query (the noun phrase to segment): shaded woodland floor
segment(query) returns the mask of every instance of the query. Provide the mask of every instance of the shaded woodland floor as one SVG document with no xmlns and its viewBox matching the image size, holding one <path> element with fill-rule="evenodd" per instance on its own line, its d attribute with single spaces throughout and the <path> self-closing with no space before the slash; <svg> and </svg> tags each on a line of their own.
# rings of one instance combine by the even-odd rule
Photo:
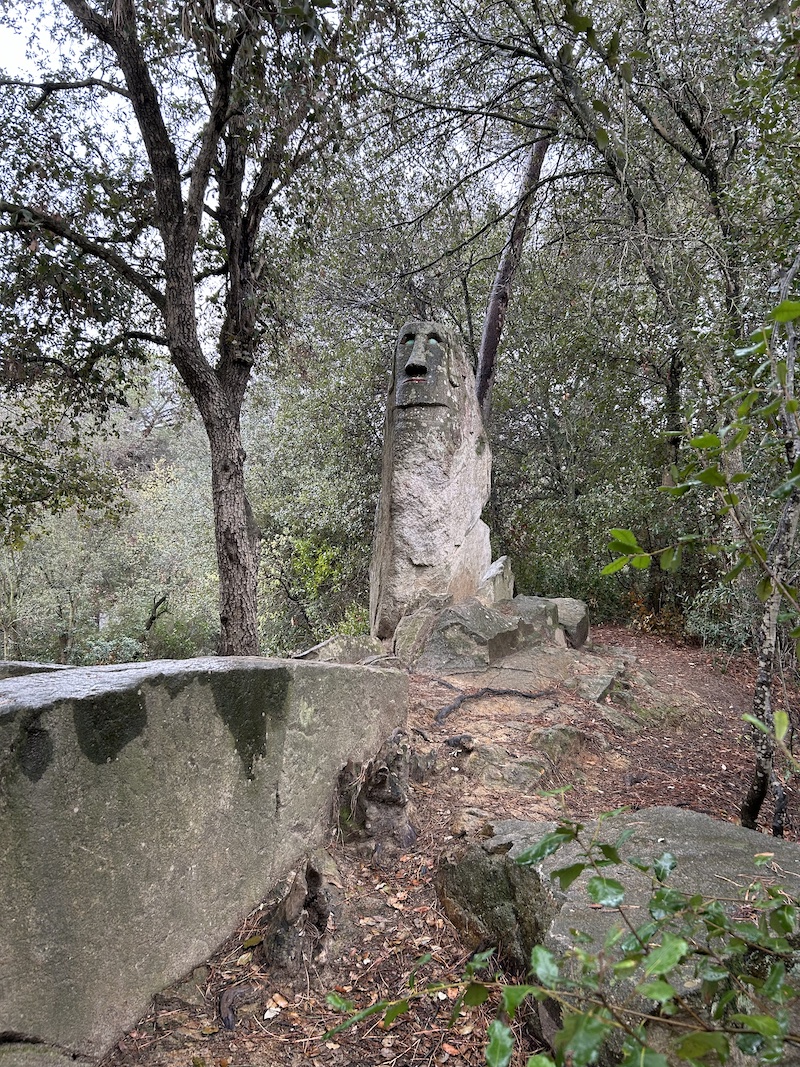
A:
<svg viewBox="0 0 800 1067">
<path fill-rule="evenodd" d="M 412 1003 L 412 1010 L 384 1029 L 378 1015 L 326 1040 L 324 1034 L 342 1018 L 326 1004 L 326 992 L 336 991 L 360 1007 L 407 993 L 409 977 L 423 954 L 432 958 L 418 970 L 417 985 L 455 980 L 469 956 L 438 904 L 433 882 L 440 855 L 460 848 L 492 818 L 557 819 L 561 800 L 540 793 L 570 785 L 563 801 L 570 816 L 587 817 L 620 807 L 683 806 L 734 822 L 754 763 L 742 716 L 750 708 L 753 662 L 613 626 L 593 629 L 595 651 L 617 663 L 620 673 L 609 694 L 596 703 L 579 697 L 574 688 L 552 684 L 542 696 L 505 695 L 468 700 L 437 724 L 435 714 L 454 702 L 453 684 L 433 676 L 412 676 L 409 726 L 415 749 L 433 769 L 413 787 L 415 845 L 378 865 L 367 858 L 362 844 L 333 839 L 324 859 L 326 879 L 335 897 L 336 923 L 327 959 L 290 983 L 257 966 L 248 942 L 257 938 L 266 910 L 255 911 L 222 949 L 181 984 L 155 999 L 152 1011 L 119 1043 L 102 1067 L 336 1067 L 359 1064 L 401 1067 L 483 1065 L 486 1027 L 494 1016 L 491 1002 L 450 1021 L 454 988 Z M 234 1030 L 225 1029 L 219 1015 L 220 995 L 236 989 Z M 797 791 L 790 792 L 787 837 L 797 840 L 800 827 Z M 523 1044 L 513 1066 L 518 1067 L 537 1048 Z M 771 824 L 771 810 L 764 809 L 764 830 Z M 469 692 L 460 678 L 457 692 Z"/>
</svg>

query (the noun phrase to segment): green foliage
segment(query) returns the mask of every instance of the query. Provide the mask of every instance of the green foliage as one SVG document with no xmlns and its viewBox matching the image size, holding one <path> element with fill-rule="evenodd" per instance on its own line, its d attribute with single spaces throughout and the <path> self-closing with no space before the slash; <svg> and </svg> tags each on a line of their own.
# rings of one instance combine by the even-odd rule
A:
<svg viewBox="0 0 800 1067">
<path fill-rule="evenodd" d="M 366 338 L 339 339 L 335 321 L 319 332 L 296 338 L 296 359 L 293 374 L 301 367 L 301 382 L 278 373 L 254 391 L 245 424 L 252 463 L 249 492 L 262 533 L 261 584 L 261 625 L 263 645 L 274 654 L 299 651 L 337 632 L 357 634 L 368 632 L 368 570 L 380 465 L 382 399 L 385 386 L 380 351 Z"/>
<path fill-rule="evenodd" d="M 784 1051 L 800 1043 L 798 1036 L 790 1033 L 786 1005 L 800 995 L 795 973 L 799 907 L 782 888 L 756 880 L 746 889 L 747 918 L 730 901 L 682 893 L 667 884 L 680 859 L 667 852 L 648 862 L 619 853 L 633 831 L 627 829 L 611 844 L 600 839 L 604 816 L 590 839 L 581 824 L 566 820 L 517 857 L 521 865 L 538 865 L 568 843 L 576 849 L 577 861 L 551 872 L 550 878 L 567 886 L 583 875 L 589 901 L 618 914 L 601 947 L 576 930 L 573 944 L 560 962 L 541 944 L 532 949 L 528 984 L 504 984 L 498 980 L 475 982 L 475 970 L 488 962 L 490 951 L 474 959 L 462 974 L 454 1019 L 460 1010 L 496 998 L 503 1015 L 488 1026 L 485 1056 L 488 1067 L 507 1067 L 515 1050 L 514 1032 L 508 1024 L 529 997 L 559 1007 L 562 1020 L 553 1039 L 554 1059 L 542 1054 L 528 1058 L 528 1067 L 586 1067 L 597 1062 L 604 1045 L 616 1035 L 621 1045 L 621 1064 L 642 1067 L 665 1067 L 673 1060 L 648 1045 L 648 1022 L 671 1034 L 671 1055 L 691 1065 L 727 1061 L 736 1047 L 761 1064 L 783 1062 Z M 434 995 L 443 987 L 439 984 L 415 990 L 411 997 L 371 1005 L 365 1013 L 382 1013 L 386 1024 L 409 1009 L 409 1000 Z M 626 885 L 649 877 L 650 897 L 644 908 L 629 909 L 624 904 Z M 330 1005 L 351 1014 L 355 1006 L 329 996 Z M 334 1033 L 366 1016 L 361 1010 L 339 1025 Z M 612 864 L 619 878 L 608 878 L 602 869 Z"/>
<path fill-rule="evenodd" d="M 177 437 L 173 453 L 152 459 L 160 444 L 149 436 L 151 470 L 125 473 L 128 483 L 124 510 L 114 518 L 73 509 L 40 524 L 38 535 L 19 546 L 0 550 L 0 613 L 4 658 L 43 660 L 90 664 L 158 658 L 180 658 L 215 651 L 217 584 L 210 514 L 204 470 L 207 452 L 197 428 L 189 425 Z M 130 460 L 138 435 L 120 439 L 118 464 Z"/>
</svg>

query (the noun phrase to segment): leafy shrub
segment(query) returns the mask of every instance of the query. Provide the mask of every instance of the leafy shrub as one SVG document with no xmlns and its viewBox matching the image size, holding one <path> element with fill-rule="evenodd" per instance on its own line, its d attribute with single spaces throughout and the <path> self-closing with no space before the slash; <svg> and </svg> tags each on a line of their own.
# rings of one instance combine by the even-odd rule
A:
<svg viewBox="0 0 800 1067">
<path fill-rule="evenodd" d="M 678 860 L 667 851 L 648 862 L 634 857 L 623 860 L 619 851 L 634 831 L 627 827 L 612 844 L 584 836 L 583 824 L 566 820 L 517 857 L 520 866 L 537 866 L 568 842 L 579 845 L 579 859 L 550 873 L 563 890 L 588 872 L 585 890 L 592 905 L 616 910 L 620 918 L 599 949 L 581 932 L 573 931 L 574 945 L 561 961 L 540 944 L 531 951 L 529 982 L 509 984 L 480 976 L 493 957 L 491 948 L 473 957 L 462 974 L 451 1020 L 463 1010 L 496 999 L 500 1016 L 489 1025 L 485 1052 L 487 1067 L 508 1067 L 514 1051 L 514 1034 L 509 1024 L 529 998 L 559 1007 L 561 1022 L 553 1040 L 554 1057 L 541 1053 L 528 1058 L 526 1067 L 586 1067 L 597 1062 L 604 1045 L 615 1036 L 620 1050 L 614 1061 L 639 1067 L 669 1067 L 670 1059 L 650 1045 L 647 1025 L 654 1022 L 671 1031 L 670 1054 L 694 1067 L 713 1062 L 725 1064 L 735 1048 L 761 1064 L 784 1063 L 785 1047 L 800 1048 L 800 1035 L 791 1032 L 788 1005 L 800 995 L 796 972 L 800 907 L 783 888 L 756 882 L 747 891 L 745 914 L 732 914 L 731 901 L 680 892 L 667 884 Z M 326 1037 L 372 1015 L 382 1014 L 385 1027 L 408 1010 L 413 1000 L 438 994 L 443 984 L 415 988 L 415 977 L 422 958 L 409 981 L 409 993 L 400 999 L 380 1001 L 360 1011 L 336 994 L 329 995 L 330 1006 L 352 1014 Z M 651 890 L 646 914 L 625 909 L 626 884 L 605 869 L 626 866 L 631 878 L 649 877 Z M 771 854 L 765 852 L 755 863 L 768 864 Z"/>
</svg>

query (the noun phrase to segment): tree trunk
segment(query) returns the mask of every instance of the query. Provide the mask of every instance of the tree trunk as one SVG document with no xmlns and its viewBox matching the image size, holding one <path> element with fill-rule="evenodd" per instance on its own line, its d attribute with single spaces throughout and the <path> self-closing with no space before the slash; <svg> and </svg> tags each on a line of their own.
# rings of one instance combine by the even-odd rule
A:
<svg viewBox="0 0 800 1067">
<path fill-rule="evenodd" d="M 489 424 L 497 354 L 513 285 L 528 227 L 533 201 L 533 195 L 538 185 L 544 160 L 553 136 L 549 133 L 531 145 L 525 172 L 522 179 L 510 234 L 501 256 L 489 299 L 483 325 L 476 376 L 476 391 L 485 426 Z M 545 118 L 546 123 L 553 123 L 558 116 L 558 106 L 552 103 Z"/>
<path fill-rule="evenodd" d="M 218 651 L 220 655 L 259 655 L 259 642 L 257 615 L 257 584 L 259 549 L 259 539 L 245 490 L 244 477 L 245 452 L 242 446 L 238 420 L 220 419 L 215 422 L 205 422 L 211 449 L 212 493 L 220 589 L 220 641 Z"/>
<path fill-rule="evenodd" d="M 759 813 L 773 775 L 774 752 L 773 721 L 771 694 L 777 638 L 778 613 L 784 596 L 780 588 L 775 588 L 765 603 L 760 632 L 758 672 L 753 701 L 753 714 L 766 728 L 766 732 L 754 729 L 754 742 L 756 753 L 756 765 L 753 778 L 742 805 L 741 821 L 744 826 L 755 830 Z M 800 493 L 795 487 L 784 505 L 776 532 L 767 554 L 767 568 L 776 583 L 785 583 L 800 516 Z"/>
<path fill-rule="evenodd" d="M 755 771 L 741 809 L 741 822 L 744 827 L 756 829 L 760 810 L 767 793 L 773 771 L 774 747 L 771 691 L 777 630 L 777 620 L 781 597 L 780 593 L 773 593 L 765 605 L 759 639 L 758 673 L 753 696 L 753 715 L 768 728 L 766 734 L 753 728 L 753 739 L 756 752 L 756 762 Z"/>
<path fill-rule="evenodd" d="M 777 639 L 778 616 L 786 584 L 800 517 L 800 490 L 794 485 L 782 508 L 775 534 L 768 548 L 765 570 L 772 579 L 772 591 L 765 604 L 760 633 L 758 672 L 753 701 L 753 714 L 766 728 L 766 733 L 755 729 L 756 769 L 741 810 L 742 826 L 755 829 L 760 809 L 774 774 L 774 722 L 771 703 L 771 688 Z M 795 376 L 797 349 L 797 338 L 794 322 L 786 322 L 785 377 L 782 382 L 778 370 L 775 344 L 777 333 L 773 333 L 770 344 L 770 358 L 775 386 L 783 395 L 780 418 L 788 471 L 792 471 L 800 456 L 800 435 L 796 414 L 786 406 L 795 399 Z M 776 806 L 772 832 L 782 837 L 785 800 L 779 782 L 775 779 Z M 800 269 L 799 253 L 785 274 L 780 287 L 780 299 L 786 301 Z"/>
</svg>

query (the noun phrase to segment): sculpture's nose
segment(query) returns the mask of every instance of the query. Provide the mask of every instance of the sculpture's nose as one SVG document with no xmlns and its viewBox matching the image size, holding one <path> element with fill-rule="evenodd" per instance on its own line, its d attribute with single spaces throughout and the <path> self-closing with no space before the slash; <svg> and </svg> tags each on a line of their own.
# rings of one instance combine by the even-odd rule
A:
<svg viewBox="0 0 800 1067">
<path fill-rule="evenodd" d="M 426 339 L 422 336 L 418 336 L 414 342 L 411 354 L 406 363 L 404 370 L 406 378 L 425 378 L 428 370 L 426 346 Z"/>
</svg>

